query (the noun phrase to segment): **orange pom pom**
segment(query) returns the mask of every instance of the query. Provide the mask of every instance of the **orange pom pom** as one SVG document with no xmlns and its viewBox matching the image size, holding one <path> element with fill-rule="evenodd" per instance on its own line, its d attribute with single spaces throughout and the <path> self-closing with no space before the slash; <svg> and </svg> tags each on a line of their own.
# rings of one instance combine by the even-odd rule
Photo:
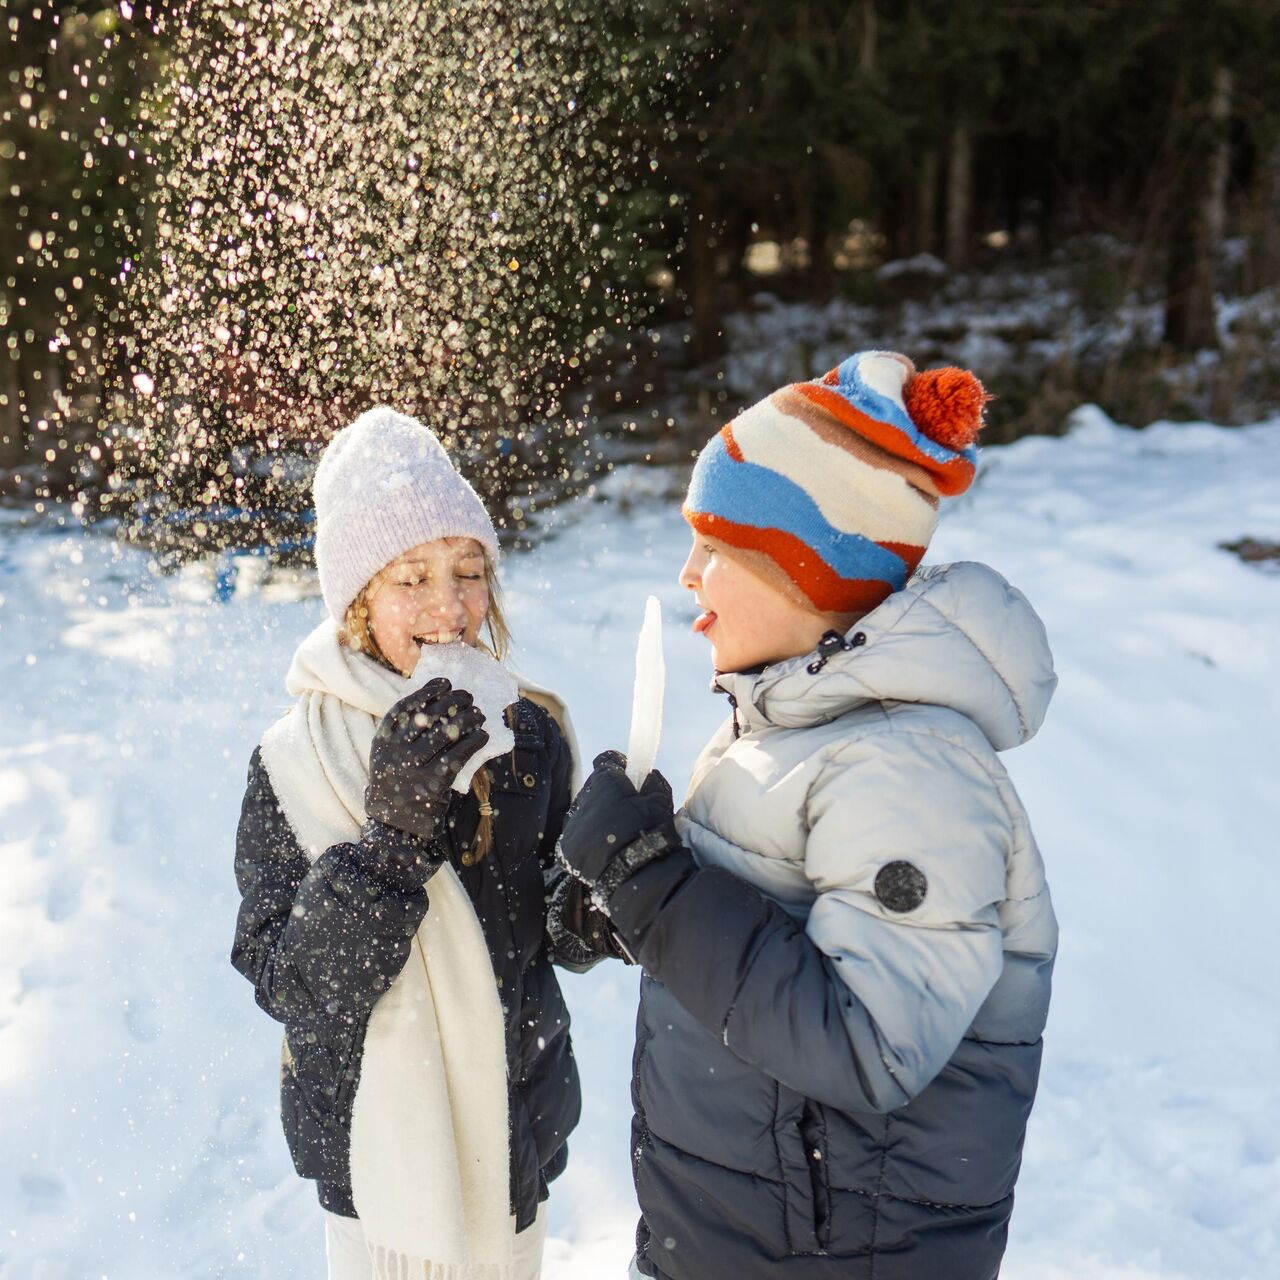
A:
<svg viewBox="0 0 1280 1280">
<path fill-rule="evenodd" d="M 920 372 L 908 381 L 904 389 L 904 402 L 910 418 L 925 436 L 951 450 L 960 452 L 974 444 L 983 423 L 983 407 L 991 399 L 976 376 L 969 371 L 953 367 Z"/>
</svg>

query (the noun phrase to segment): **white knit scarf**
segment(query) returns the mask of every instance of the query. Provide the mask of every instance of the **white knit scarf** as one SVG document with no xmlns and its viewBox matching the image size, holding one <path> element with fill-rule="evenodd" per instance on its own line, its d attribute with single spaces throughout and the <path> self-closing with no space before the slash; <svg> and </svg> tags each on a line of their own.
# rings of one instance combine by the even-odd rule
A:
<svg viewBox="0 0 1280 1280">
<path fill-rule="evenodd" d="M 481 925 L 454 869 L 446 863 L 428 882 L 429 907 L 403 970 L 373 1008 L 367 1028 L 351 1124 L 350 1169 L 353 1198 L 377 1275 L 388 1280 L 511 1280 L 515 1222 L 509 1207 L 508 1086 L 503 1014 Z M 329 620 L 309 636 L 296 651 L 286 682 L 299 701 L 262 738 L 262 759 L 286 817 L 311 860 L 335 843 L 355 841 L 362 830 L 371 741 L 381 717 L 431 673 L 420 670 L 410 680 L 339 644 L 337 624 Z"/>
</svg>

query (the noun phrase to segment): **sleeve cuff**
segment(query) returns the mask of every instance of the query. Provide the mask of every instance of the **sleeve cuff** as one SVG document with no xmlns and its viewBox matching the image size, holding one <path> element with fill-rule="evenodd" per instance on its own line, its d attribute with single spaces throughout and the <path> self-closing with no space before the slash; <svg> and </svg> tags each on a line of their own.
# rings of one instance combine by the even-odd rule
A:
<svg viewBox="0 0 1280 1280">
<path fill-rule="evenodd" d="M 673 823 L 669 822 L 657 828 L 643 833 L 628 844 L 609 861 L 593 888 L 592 895 L 597 907 L 607 915 L 611 915 L 611 905 L 618 889 L 647 865 L 676 851 L 683 851 L 684 847 Z"/>
<path fill-rule="evenodd" d="M 699 873 L 690 852 L 681 845 L 661 857 L 650 860 L 622 883 L 609 899 L 609 916 L 615 934 L 628 956 L 650 968 L 645 951 L 646 940 L 656 921 L 690 879 Z"/>
<path fill-rule="evenodd" d="M 612 919 L 627 945 L 649 974 L 663 982 L 689 1011 L 712 1032 L 722 1036 L 745 975 L 749 971 L 757 948 L 773 926 L 793 927 L 783 911 L 734 875 L 718 867 L 698 868 L 686 850 L 645 868 L 619 890 Z"/>
<path fill-rule="evenodd" d="M 385 883 L 404 892 L 420 892 L 430 878 L 448 858 L 448 850 L 438 840 L 426 840 L 375 819 L 369 819 L 364 826 L 359 843 L 355 846 L 360 863 Z"/>
</svg>

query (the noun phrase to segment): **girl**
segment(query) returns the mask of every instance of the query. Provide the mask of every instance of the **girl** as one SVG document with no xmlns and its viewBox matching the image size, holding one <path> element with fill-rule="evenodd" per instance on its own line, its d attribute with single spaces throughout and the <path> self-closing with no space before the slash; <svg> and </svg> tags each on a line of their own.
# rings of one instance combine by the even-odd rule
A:
<svg viewBox="0 0 1280 1280">
<path fill-rule="evenodd" d="M 853 356 L 821 380 L 782 389 L 732 422 L 699 457 L 685 508 L 694 544 L 680 577 L 702 610 L 693 628 L 706 636 L 731 715 L 697 760 L 682 813 L 673 815 L 669 786 L 654 772 L 637 793 L 614 754 L 602 756 L 564 826 L 561 856 L 607 910 L 622 944 L 644 967 L 635 1067 L 634 1171 L 642 1219 L 633 1274 L 665 1280 L 992 1280 L 1003 1253 L 1025 1126 L 1036 1088 L 1057 932 L 1043 869 L 1025 814 L 997 755 L 1036 732 L 1056 683 L 1043 629 L 1024 597 L 984 565 L 958 564 L 914 573 L 936 524 L 939 498 L 964 491 L 973 477 L 984 392 L 973 375 L 955 369 L 917 375 L 906 357 L 874 351 Z"/>
<path fill-rule="evenodd" d="M 330 1280 L 407 1275 L 435 1280 L 521 1280 L 539 1275 L 549 1183 L 562 1171 L 581 1102 L 565 1007 L 550 960 L 584 968 L 594 957 L 566 934 L 550 944 L 543 926 L 549 892 L 580 935 L 592 938 L 589 911 L 551 859 L 572 789 L 573 757 L 563 706 L 544 691 L 518 688 L 500 663 L 509 639 L 497 595 L 495 530 L 476 494 L 453 467 L 435 435 L 411 419 L 381 407 L 365 414 L 330 441 L 315 475 L 316 559 L 329 618 L 297 649 L 286 683 L 298 702 L 265 736 L 252 758 L 237 841 L 236 874 L 242 897 L 232 962 L 254 985 L 259 1004 L 285 1027 L 281 1088 L 283 1125 L 297 1172 L 315 1182 L 325 1211 Z"/>
</svg>

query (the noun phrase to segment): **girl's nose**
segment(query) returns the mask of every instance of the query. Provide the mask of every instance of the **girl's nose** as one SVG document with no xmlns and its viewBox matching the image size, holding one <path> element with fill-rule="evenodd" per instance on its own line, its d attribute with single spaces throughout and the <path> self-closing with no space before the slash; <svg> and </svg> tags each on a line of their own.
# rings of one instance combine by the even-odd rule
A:
<svg viewBox="0 0 1280 1280">
<path fill-rule="evenodd" d="M 467 619 L 467 612 L 459 593 L 453 587 L 443 587 L 433 592 L 425 602 L 423 612 L 434 623 L 442 627 L 465 626 Z"/>
</svg>

